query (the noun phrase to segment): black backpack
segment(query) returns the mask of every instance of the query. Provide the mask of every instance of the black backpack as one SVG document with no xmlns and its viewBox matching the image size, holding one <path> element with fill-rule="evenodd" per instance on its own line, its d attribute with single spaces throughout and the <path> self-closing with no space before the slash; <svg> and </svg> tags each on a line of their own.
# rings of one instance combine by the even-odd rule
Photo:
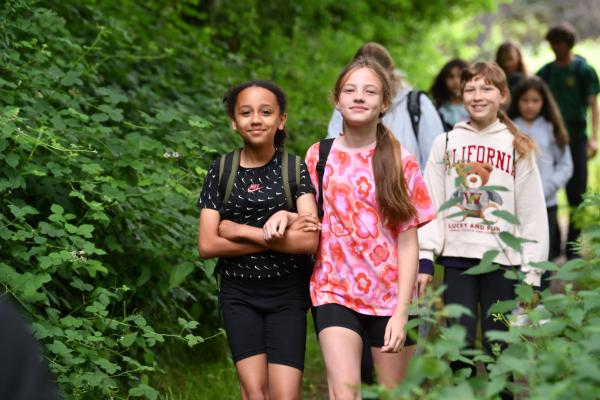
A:
<svg viewBox="0 0 600 400">
<path fill-rule="evenodd" d="M 282 166 L 281 164 L 282 177 L 287 176 L 287 179 L 283 179 L 283 187 L 286 199 L 288 210 L 296 210 L 294 199 L 296 192 L 300 182 L 301 157 L 287 152 L 287 150 L 282 150 Z M 219 173 L 218 178 L 219 186 L 219 190 L 223 200 L 223 209 L 228 201 L 233 187 L 239 166 L 241 149 L 236 149 L 235 151 L 222 155 L 219 161 Z"/>
<path fill-rule="evenodd" d="M 419 127 L 421 116 L 420 102 L 420 98 L 422 95 L 426 95 L 424 91 L 411 90 L 407 96 L 407 109 L 410 118 L 413 131 L 418 144 Z"/>
</svg>

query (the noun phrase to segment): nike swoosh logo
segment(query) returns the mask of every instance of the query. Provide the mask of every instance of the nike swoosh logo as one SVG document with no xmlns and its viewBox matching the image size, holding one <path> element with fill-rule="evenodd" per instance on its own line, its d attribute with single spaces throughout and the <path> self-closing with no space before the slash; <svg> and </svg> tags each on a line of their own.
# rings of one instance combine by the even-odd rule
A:
<svg viewBox="0 0 600 400">
<path fill-rule="evenodd" d="M 262 185 L 258 184 L 252 184 L 248 187 L 247 191 L 250 193 L 252 193 L 262 189 L 263 187 Z"/>
</svg>

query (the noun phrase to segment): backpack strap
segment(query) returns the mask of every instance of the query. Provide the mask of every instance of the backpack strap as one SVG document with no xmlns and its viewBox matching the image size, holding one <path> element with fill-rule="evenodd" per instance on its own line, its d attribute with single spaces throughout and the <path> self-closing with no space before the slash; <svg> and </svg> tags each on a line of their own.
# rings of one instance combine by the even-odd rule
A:
<svg viewBox="0 0 600 400">
<path fill-rule="evenodd" d="M 319 157 L 318 161 L 316 165 L 316 170 L 318 178 L 318 199 L 317 203 L 318 209 L 318 215 L 319 219 L 322 219 L 324 213 L 323 206 L 323 178 L 326 164 L 328 156 L 330 152 L 334 139 L 335 138 L 327 138 L 329 139 L 324 139 L 319 142 Z"/>
<path fill-rule="evenodd" d="M 289 210 L 295 210 L 294 196 L 296 193 L 300 183 L 300 177 L 301 159 L 299 156 L 289 153 L 284 149 L 282 153 L 282 167 L 281 171 L 283 186 L 287 204 Z M 283 177 L 287 177 L 284 180 Z"/>
<path fill-rule="evenodd" d="M 409 114 L 414 135 L 418 144 L 419 124 L 421 118 L 420 97 L 425 93 L 422 91 L 411 90 L 407 96 L 407 110 Z"/>
<path fill-rule="evenodd" d="M 222 207 L 225 208 L 230 196 L 236 178 L 240 160 L 240 149 L 236 149 L 235 151 L 222 155 L 219 162 L 219 190 L 222 196 Z"/>
</svg>

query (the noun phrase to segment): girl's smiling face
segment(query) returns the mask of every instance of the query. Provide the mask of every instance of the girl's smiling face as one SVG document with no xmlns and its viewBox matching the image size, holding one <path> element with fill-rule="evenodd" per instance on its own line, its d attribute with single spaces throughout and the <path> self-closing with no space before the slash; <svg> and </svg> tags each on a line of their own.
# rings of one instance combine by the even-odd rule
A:
<svg viewBox="0 0 600 400">
<path fill-rule="evenodd" d="M 382 84 L 375 72 L 366 67 L 362 67 L 349 72 L 341 88 L 336 108 L 340 111 L 343 117 L 345 125 L 350 127 L 357 126 L 362 126 L 375 123 L 376 124 L 381 114 L 385 112 L 387 108 L 383 103 Z"/>
<path fill-rule="evenodd" d="M 511 47 L 504 53 L 501 59 L 501 66 L 504 70 L 507 75 L 514 72 L 518 69 L 520 61 L 520 56 L 516 49 Z"/>
<path fill-rule="evenodd" d="M 255 86 L 251 86 L 243 90 L 238 94 L 234 111 L 234 117 L 231 123 L 233 129 L 239 132 L 246 144 L 251 145 L 273 145 L 275 135 L 278 129 L 283 129 L 287 118 L 287 114 L 281 114 L 279 106 L 275 94 L 264 88 Z"/>
<path fill-rule="evenodd" d="M 457 66 L 451 69 L 446 77 L 445 82 L 448 90 L 451 94 L 453 98 L 460 98 L 460 88 L 462 69 Z"/>
<path fill-rule="evenodd" d="M 521 95 L 518 101 L 519 115 L 526 121 L 530 122 L 536 119 L 540 114 L 542 110 L 543 106 L 543 97 L 537 90 L 533 89 L 529 89 Z"/>
<path fill-rule="evenodd" d="M 463 100 L 465 108 L 471 119 L 471 125 L 476 129 L 481 130 L 490 125 L 497 119 L 500 106 L 506 101 L 508 94 L 502 92 L 494 85 L 490 82 L 486 81 L 482 76 L 478 75 L 466 83 L 463 90 Z"/>
</svg>

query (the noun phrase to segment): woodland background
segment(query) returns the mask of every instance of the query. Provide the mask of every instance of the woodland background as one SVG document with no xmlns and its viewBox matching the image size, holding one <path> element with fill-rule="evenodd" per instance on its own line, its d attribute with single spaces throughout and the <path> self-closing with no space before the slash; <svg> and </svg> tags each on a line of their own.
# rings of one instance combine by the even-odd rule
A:
<svg viewBox="0 0 600 400">
<path fill-rule="evenodd" d="M 66 398 L 83 399 L 115 398 L 184 399 L 237 398 L 237 382 L 219 322 L 213 260 L 199 260 L 196 249 L 198 211 L 195 205 L 208 164 L 219 154 L 241 144 L 230 129 L 220 100 L 227 87 L 247 79 L 262 78 L 276 80 L 289 94 L 289 147 L 299 155 L 324 135 L 331 112 L 330 93 L 337 74 L 364 41 L 377 41 L 387 46 L 413 86 L 427 90 L 440 67 L 451 57 L 459 56 L 469 60 L 493 59 L 497 46 L 507 38 L 523 45 L 531 72 L 553 58 L 543 36 L 549 24 L 565 19 L 575 24 L 583 41 L 574 49 L 600 70 L 599 5 L 594 0 L 571 2 L 516 0 L 510 3 L 491 0 L 371 1 L 302 0 L 291 2 L 263 2 L 256 0 L 213 0 L 145 1 L 5 0 L 0 9 L 0 284 L 22 307 Z M 570 384 L 597 394 L 600 363 L 584 355 L 598 355 L 600 293 L 594 291 L 598 278 L 590 267 L 597 266 L 597 202 L 581 218 L 591 233 L 589 260 L 565 268 L 577 288 L 589 288 L 590 304 L 561 328 L 544 335 L 543 340 L 570 340 L 582 353 L 570 353 L 582 368 L 573 379 L 540 371 L 544 398 L 561 398 Z M 402 397 L 423 398 L 442 393 L 448 398 L 493 398 L 507 382 L 505 378 L 479 383 L 453 377 L 437 361 L 457 356 L 462 334 L 442 331 L 438 348 L 429 348 L 419 365 L 415 366 Z M 318 347 L 310 334 L 304 389 L 305 398 L 323 398 L 326 392 Z M 582 299 L 575 290 L 560 300 L 566 311 Z M 591 162 L 593 191 L 599 191 L 598 157 Z M 426 375 L 430 377 L 430 394 L 419 390 Z M 534 360 L 539 343 L 519 343 L 531 349 Z M 458 311 L 450 309 L 430 317 L 438 319 Z M 517 371 L 537 365 L 523 361 Z"/>
</svg>

